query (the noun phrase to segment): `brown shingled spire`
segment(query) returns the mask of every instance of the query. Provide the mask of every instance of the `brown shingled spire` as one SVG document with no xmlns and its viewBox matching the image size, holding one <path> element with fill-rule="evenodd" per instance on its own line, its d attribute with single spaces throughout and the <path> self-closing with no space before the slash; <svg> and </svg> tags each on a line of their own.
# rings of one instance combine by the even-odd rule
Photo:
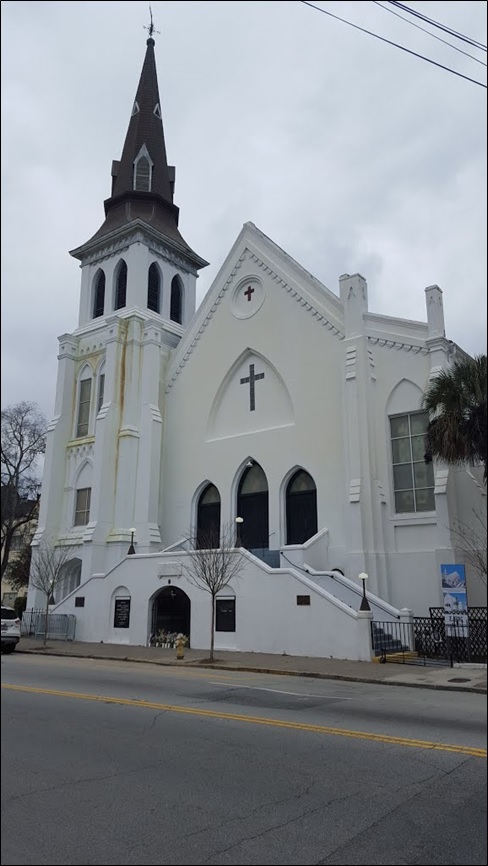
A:
<svg viewBox="0 0 488 866">
<path fill-rule="evenodd" d="M 154 52 L 154 40 L 151 34 L 147 41 L 147 49 L 120 161 L 114 161 L 112 165 L 112 195 L 104 203 L 106 218 L 101 227 L 89 241 L 70 253 L 81 260 L 89 247 L 101 239 L 140 220 L 165 237 L 199 269 L 207 264 L 185 242 L 178 230 L 179 210 L 173 202 L 175 170 L 167 161 Z M 141 156 L 143 157 L 142 167 L 139 175 L 136 167 Z"/>
<path fill-rule="evenodd" d="M 142 148 L 146 148 L 152 165 L 151 192 L 159 194 L 167 201 L 172 203 L 173 197 L 167 160 L 159 95 L 154 49 L 154 38 L 148 38 L 144 62 L 121 158 L 113 185 L 112 198 L 134 189 L 134 163 L 140 153 Z"/>
</svg>

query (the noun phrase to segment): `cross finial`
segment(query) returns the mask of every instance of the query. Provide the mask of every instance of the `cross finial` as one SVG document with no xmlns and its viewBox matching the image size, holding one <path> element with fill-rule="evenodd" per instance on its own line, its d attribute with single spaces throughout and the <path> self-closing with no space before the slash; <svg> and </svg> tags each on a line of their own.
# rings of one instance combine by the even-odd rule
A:
<svg viewBox="0 0 488 866">
<path fill-rule="evenodd" d="M 149 5 L 150 21 L 150 25 L 148 26 L 144 26 L 144 29 L 148 30 L 149 34 L 149 37 L 152 38 L 154 33 L 158 34 L 161 32 L 156 30 L 153 21 L 152 11 L 150 6 Z"/>
</svg>

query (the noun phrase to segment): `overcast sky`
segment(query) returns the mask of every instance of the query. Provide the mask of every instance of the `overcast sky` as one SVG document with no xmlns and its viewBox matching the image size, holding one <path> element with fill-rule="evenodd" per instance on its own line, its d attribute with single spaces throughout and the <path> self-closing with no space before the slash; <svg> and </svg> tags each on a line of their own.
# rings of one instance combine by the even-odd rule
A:
<svg viewBox="0 0 488 866">
<path fill-rule="evenodd" d="M 486 90 L 381 42 L 298 2 L 152 2 L 156 34 L 156 56 L 168 158 L 176 167 L 176 203 L 180 209 L 180 231 L 191 247 L 211 264 L 199 277 L 198 302 L 204 296 L 244 222 L 251 221 L 336 294 L 340 274 L 360 271 L 368 281 L 370 311 L 425 321 L 424 287 L 436 283 L 443 289 L 447 336 L 472 354 L 486 351 Z M 67 253 L 89 239 L 103 222 L 103 201 L 110 196 L 112 160 L 120 157 L 145 52 L 149 14 L 146 2 L 2 2 L 2 406 L 24 400 L 36 400 L 48 418 L 53 414 L 59 335 L 77 327 L 80 278 L 79 263 Z M 404 22 L 372 2 L 320 2 L 316 4 L 486 84 L 486 68 Z M 486 2 L 413 2 L 408 5 L 479 41 L 486 44 Z M 486 62 L 486 54 L 452 38 L 455 45 Z"/>
</svg>

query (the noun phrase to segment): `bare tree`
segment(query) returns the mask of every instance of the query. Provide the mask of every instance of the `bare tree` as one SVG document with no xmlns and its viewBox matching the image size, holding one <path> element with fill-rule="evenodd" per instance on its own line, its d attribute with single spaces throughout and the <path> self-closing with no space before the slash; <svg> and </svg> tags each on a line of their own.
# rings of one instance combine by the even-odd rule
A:
<svg viewBox="0 0 488 866">
<path fill-rule="evenodd" d="M 472 509 L 473 519 L 469 524 L 455 519 L 451 527 L 451 531 L 456 549 L 462 553 L 466 562 L 470 564 L 482 583 L 487 586 L 487 515 L 485 502 L 484 510 Z"/>
<path fill-rule="evenodd" d="M 45 614 L 43 647 L 47 644 L 49 617 L 49 605 L 53 603 L 55 589 L 68 577 L 69 565 L 79 547 L 71 545 L 57 545 L 43 540 L 39 545 L 33 548 L 31 565 L 29 586 L 38 590 L 45 596 Z"/>
<path fill-rule="evenodd" d="M 188 554 L 182 561 L 183 570 L 189 581 L 196 587 L 210 594 L 212 602 L 210 652 L 209 661 L 214 662 L 215 615 L 216 599 L 218 593 L 230 584 L 234 579 L 239 577 L 245 565 L 245 559 L 240 549 L 236 548 L 235 544 L 234 527 L 230 524 L 225 524 L 217 547 L 216 542 L 215 531 L 192 533 L 185 538 L 185 545 Z"/>
<path fill-rule="evenodd" d="M 22 402 L 1 411 L 1 575 L 3 576 L 8 564 L 14 533 L 36 518 L 41 484 L 39 466 L 39 458 L 45 452 L 46 420 L 35 403 Z"/>
</svg>

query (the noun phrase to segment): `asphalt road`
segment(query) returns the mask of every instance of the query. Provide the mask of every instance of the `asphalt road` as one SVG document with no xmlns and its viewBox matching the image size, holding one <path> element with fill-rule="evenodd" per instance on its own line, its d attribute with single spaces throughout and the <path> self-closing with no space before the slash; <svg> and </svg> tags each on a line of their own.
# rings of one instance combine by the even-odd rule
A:
<svg viewBox="0 0 488 866">
<path fill-rule="evenodd" d="M 237 672 L 154 667 L 150 665 L 14 654 L 2 657 L 2 866 L 158 864 L 195 866 L 226 864 L 392 864 L 486 864 L 486 698 L 482 695 Z"/>
</svg>

